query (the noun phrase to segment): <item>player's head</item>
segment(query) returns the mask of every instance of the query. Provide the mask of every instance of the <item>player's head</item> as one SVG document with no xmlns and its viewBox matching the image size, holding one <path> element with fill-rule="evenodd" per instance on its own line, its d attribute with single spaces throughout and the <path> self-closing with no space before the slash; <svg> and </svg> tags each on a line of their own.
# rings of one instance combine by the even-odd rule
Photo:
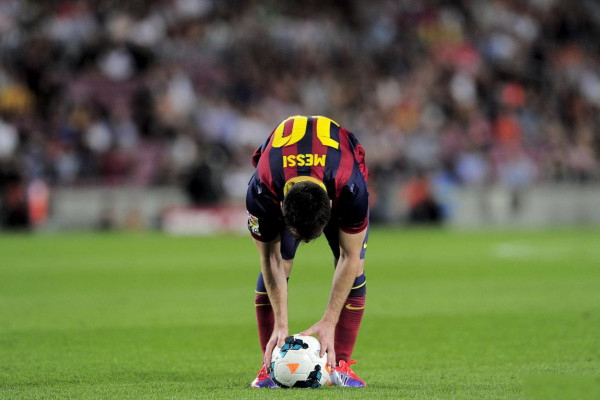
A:
<svg viewBox="0 0 600 400">
<path fill-rule="evenodd" d="M 331 214 L 331 206 L 329 198 L 326 192 L 322 187 L 315 183 L 307 181 L 295 183 L 285 195 L 282 205 L 282 210 L 285 223 L 292 233 L 296 238 L 305 242 L 309 242 L 320 236 L 329 221 Z"/>
</svg>

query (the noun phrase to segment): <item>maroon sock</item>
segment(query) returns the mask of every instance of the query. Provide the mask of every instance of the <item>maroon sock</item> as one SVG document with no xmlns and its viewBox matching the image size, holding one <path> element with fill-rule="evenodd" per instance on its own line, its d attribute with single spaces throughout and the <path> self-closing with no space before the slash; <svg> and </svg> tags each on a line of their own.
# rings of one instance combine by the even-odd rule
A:
<svg viewBox="0 0 600 400">
<path fill-rule="evenodd" d="M 274 316 L 272 307 L 268 295 L 265 293 L 257 293 L 255 297 L 255 303 L 257 322 L 260 344 L 264 356 L 265 349 L 273 330 L 274 324 Z"/>
<path fill-rule="evenodd" d="M 341 312 L 340 317 L 335 330 L 335 341 L 336 363 L 342 360 L 349 362 L 351 357 L 364 311 L 366 293 L 361 296 L 348 297 Z"/>
</svg>

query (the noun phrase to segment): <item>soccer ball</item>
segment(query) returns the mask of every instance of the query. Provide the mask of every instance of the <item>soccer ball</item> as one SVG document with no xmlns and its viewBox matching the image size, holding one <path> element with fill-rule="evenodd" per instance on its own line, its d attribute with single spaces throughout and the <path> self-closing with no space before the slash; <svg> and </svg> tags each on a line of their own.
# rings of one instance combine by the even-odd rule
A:
<svg viewBox="0 0 600 400">
<path fill-rule="evenodd" d="M 275 383 L 284 388 L 319 388 L 327 382 L 329 376 L 327 364 L 327 356 L 319 357 L 320 349 L 320 342 L 314 337 L 297 334 L 286 338 L 284 346 L 280 348 L 276 346 L 273 352 L 271 362 L 271 377 Z"/>
</svg>

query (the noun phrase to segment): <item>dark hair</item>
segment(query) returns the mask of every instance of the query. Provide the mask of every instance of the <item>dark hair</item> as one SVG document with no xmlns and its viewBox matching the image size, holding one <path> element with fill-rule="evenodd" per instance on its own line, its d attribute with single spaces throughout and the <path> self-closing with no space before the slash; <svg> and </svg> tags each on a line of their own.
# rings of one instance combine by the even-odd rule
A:
<svg viewBox="0 0 600 400">
<path fill-rule="evenodd" d="M 296 238 L 305 242 L 309 242 L 320 236 L 323 230 L 329 221 L 331 214 L 331 210 L 329 198 L 325 190 L 316 183 L 307 181 L 303 181 L 295 184 L 291 187 L 284 198 L 282 210 L 285 223 Z"/>
</svg>

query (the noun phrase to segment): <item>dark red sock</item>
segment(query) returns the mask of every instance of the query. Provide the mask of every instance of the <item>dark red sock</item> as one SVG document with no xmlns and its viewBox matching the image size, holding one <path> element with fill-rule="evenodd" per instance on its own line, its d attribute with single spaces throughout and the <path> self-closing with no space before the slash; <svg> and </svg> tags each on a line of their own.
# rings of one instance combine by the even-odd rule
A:
<svg viewBox="0 0 600 400">
<path fill-rule="evenodd" d="M 257 322 L 260 343 L 263 354 L 264 354 L 267 342 L 268 342 L 272 333 L 274 324 L 274 319 L 273 310 L 268 295 L 265 293 L 257 293 L 255 297 L 255 303 Z"/>
<path fill-rule="evenodd" d="M 336 362 L 343 360 L 349 362 L 356 340 L 358 332 L 364 312 L 366 293 L 361 296 L 348 297 L 341 312 L 339 320 L 336 327 L 335 336 L 335 342 Z"/>
</svg>

